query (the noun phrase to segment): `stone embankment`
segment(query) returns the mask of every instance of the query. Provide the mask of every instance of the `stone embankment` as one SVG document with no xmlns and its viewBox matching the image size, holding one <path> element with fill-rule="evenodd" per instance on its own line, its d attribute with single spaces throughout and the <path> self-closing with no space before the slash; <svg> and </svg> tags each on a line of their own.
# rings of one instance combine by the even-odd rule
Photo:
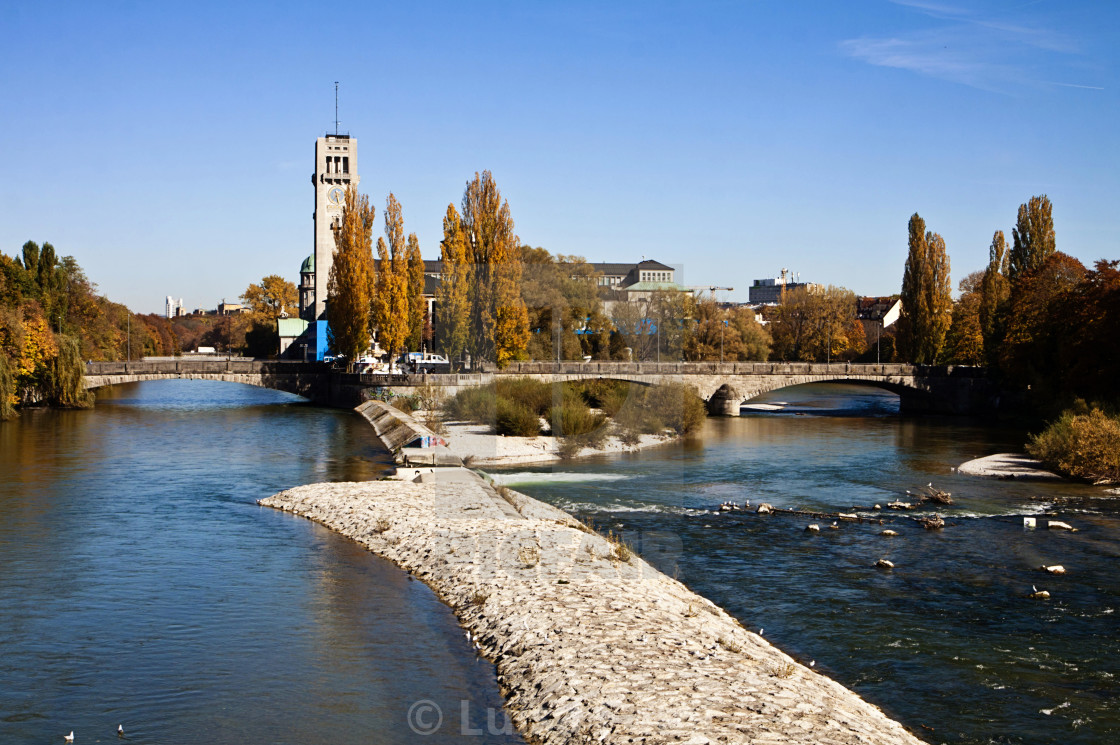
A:
<svg viewBox="0 0 1120 745">
<path fill-rule="evenodd" d="M 495 664 L 513 723 L 530 743 L 849 743 L 916 744 L 920 741 L 856 694 L 785 655 L 709 601 L 652 568 L 623 545 L 595 533 L 565 513 L 521 494 L 495 488 L 466 469 L 422 469 L 400 473 L 405 480 L 302 486 L 262 500 L 261 504 L 307 517 L 348 536 L 428 583 L 454 611 L 482 655 Z"/>
</svg>

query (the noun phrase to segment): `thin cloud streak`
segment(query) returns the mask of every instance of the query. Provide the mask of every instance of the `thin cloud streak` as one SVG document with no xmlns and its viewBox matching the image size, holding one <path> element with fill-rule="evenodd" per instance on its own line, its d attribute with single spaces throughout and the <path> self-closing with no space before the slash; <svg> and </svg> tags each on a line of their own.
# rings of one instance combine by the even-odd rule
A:
<svg viewBox="0 0 1120 745">
<path fill-rule="evenodd" d="M 1009 88 L 1040 84 L 1031 72 L 1040 66 L 1039 50 L 1062 55 L 1079 54 L 1078 45 L 1067 36 L 1055 31 L 1005 19 L 979 17 L 971 11 L 925 0 L 888 0 L 893 4 L 914 9 L 928 16 L 950 22 L 938 28 L 886 37 L 864 37 L 840 41 L 840 49 L 849 56 L 872 65 L 907 70 L 917 74 L 966 85 L 984 90 L 1009 92 Z"/>
</svg>

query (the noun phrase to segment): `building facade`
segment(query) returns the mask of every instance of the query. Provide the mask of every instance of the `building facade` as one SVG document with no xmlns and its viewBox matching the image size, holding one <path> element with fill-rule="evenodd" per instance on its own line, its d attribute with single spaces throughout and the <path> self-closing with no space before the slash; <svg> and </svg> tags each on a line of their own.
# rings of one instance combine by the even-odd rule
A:
<svg viewBox="0 0 1120 745">
<path fill-rule="evenodd" d="M 328 281 L 335 248 L 335 231 L 341 227 L 341 217 L 347 186 L 357 187 L 360 181 L 357 169 L 357 140 L 347 135 L 329 134 L 316 139 L 315 156 L 315 169 L 312 178 L 315 193 L 314 224 L 314 253 L 313 276 L 308 278 L 314 290 L 308 295 L 301 291 L 301 315 L 309 321 L 324 320 Z M 305 281 L 301 272 L 301 287 Z"/>
</svg>

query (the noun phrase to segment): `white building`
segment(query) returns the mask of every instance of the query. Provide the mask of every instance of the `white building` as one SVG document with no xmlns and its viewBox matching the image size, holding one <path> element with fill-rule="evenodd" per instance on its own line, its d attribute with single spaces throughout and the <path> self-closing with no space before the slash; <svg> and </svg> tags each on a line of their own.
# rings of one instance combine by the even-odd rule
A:
<svg viewBox="0 0 1120 745">
<path fill-rule="evenodd" d="M 185 315 L 185 311 L 182 298 L 180 298 L 176 301 L 172 296 L 166 296 L 165 307 L 165 317 L 169 319 L 180 316 Z"/>
</svg>

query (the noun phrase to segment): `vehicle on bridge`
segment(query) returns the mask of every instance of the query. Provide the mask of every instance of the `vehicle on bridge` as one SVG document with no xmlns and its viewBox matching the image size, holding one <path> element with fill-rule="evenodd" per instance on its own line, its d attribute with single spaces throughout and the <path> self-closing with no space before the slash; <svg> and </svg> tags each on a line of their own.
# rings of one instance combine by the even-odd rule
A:
<svg viewBox="0 0 1120 745">
<path fill-rule="evenodd" d="M 434 373 L 450 373 L 450 364 L 445 356 L 429 352 L 405 352 L 395 361 L 407 372 Z"/>
</svg>

